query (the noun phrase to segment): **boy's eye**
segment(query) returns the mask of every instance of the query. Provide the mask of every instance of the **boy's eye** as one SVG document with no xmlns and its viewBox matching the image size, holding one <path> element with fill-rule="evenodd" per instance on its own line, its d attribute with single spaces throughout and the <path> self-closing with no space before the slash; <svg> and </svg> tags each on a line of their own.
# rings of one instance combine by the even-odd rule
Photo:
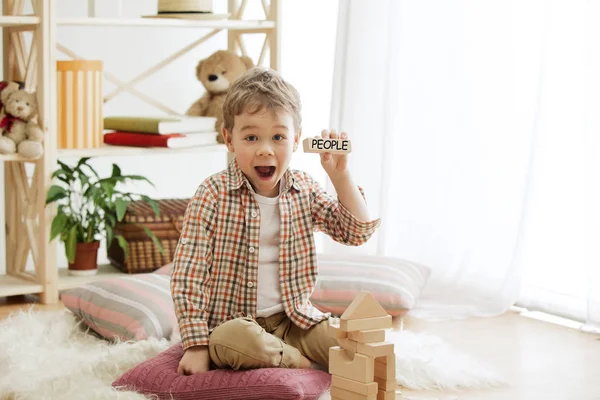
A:
<svg viewBox="0 0 600 400">
<path fill-rule="evenodd" d="M 280 141 L 284 139 L 284 136 L 280 134 L 277 134 L 273 136 L 273 139 L 276 141 Z"/>
<path fill-rule="evenodd" d="M 249 135 L 251 136 L 248 136 L 244 139 L 251 142 L 258 140 L 257 139 L 257 137 L 253 135 Z"/>
</svg>

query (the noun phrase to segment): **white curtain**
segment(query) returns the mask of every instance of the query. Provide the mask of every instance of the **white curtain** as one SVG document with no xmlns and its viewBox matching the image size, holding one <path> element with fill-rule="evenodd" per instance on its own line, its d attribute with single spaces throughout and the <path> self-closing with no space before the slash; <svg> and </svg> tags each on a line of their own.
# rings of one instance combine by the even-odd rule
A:
<svg viewBox="0 0 600 400">
<path fill-rule="evenodd" d="M 530 204 L 527 229 L 522 239 L 524 251 L 523 262 L 526 267 L 520 301 L 523 305 L 585 322 L 584 330 L 598 331 L 600 320 L 600 230 L 600 206 L 598 192 L 600 185 L 600 165 L 598 161 L 600 145 L 600 30 L 597 22 L 600 17 L 600 5 L 598 1 L 553 1 L 546 5 L 545 58 L 543 72 L 543 84 L 540 97 L 540 125 L 532 173 Z"/>
<path fill-rule="evenodd" d="M 350 164 L 357 182 L 364 187 L 371 210 L 384 220 L 379 233 L 364 247 L 352 249 L 328 241 L 326 251 L 359 252 L 400 257 L 428 265 L 434 271 L 413 315 L 430 318 L 455 318 L 498 315 L 521 298 L 522 304 L 567 315 L 563 302 L 548 310 L 549 299 L 561 290 L 567 280 L 590 284 L 590 289 L 578 287 L 576 293 L 560 293 L 579 296 L 589 310 L 594 289 L 600 289 L 590 278 L 598 268 L 594 255 L 600 243 L 591 217 L 598 208 L 592 197 L 600 176 L 596 159 L 599 130 L 588 129 L 598 113 L 593 111 L 585 119 L 584 94 L 592 81 L 584 72 L 593 57 L 585 57 L 585 38 L 593 38 L 584 17 L 591 9 L 584 1 L 504 0 L 489 1 L 401 0 L 348 0 L 340 2 L 331 125 L 349 133 L 354 145 Z M 533 286 L 546 288 L 543 296 L 526 297 Z M 596 110 L 600 110 L 600 95 L 594 89 L 587 94 L 594 97 Z"/>
</svg>

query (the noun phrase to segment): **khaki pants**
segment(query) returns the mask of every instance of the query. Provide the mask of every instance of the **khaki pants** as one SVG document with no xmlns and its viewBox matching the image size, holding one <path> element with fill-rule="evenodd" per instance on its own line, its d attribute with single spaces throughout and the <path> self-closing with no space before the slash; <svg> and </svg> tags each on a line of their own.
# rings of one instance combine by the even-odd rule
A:
<svg viewBox="0 0 600 400">
<path fill-rule="evenodd" d="M 209 338 L 209 352 L 212 362 L 218 368 L 246 369 L 275 367 L 298 368 L 300 364 L 301 355 L 324 367 L 328 367 L 329 347 L 337 345 L 337 341 L 328 335 L 328 320 L 323 321 L 307 330 L 303 330 L 292 323 L 284 312 L 265 318 L 259 318 L 255 320 L 248 318 L 239 318 L 227 321 L 214 329 Z"/>
</svg>

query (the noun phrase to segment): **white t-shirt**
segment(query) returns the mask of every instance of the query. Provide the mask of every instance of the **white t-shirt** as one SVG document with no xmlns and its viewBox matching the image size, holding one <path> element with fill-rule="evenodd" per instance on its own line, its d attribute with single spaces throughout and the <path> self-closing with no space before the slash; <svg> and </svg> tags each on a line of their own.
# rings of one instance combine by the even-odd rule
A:
<svg viewBox="0 0 600 400">
<path fill-rule="evenodd" d="M 271 198 L 262 196 L 255 193 L 254 195 L 260 210 L 260 229 L 259 246 L 258 269 L 257 304 L 257 317 L 267 317 L 284 310 L 281 298 L 281 292 L 279 278 L 279 257 L 280 223 L 279 197 Z"/>
</svg>

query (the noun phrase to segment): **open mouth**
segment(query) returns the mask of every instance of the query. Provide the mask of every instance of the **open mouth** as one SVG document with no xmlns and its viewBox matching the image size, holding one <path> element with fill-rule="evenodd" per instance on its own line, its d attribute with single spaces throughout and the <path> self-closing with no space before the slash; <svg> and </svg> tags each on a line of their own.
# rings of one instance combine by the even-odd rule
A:
<svg viewBox="0 0 600 400">
<path fill-rule="evenodd" d="M 275 174 L 276 168 L 275 166 L 258 166 L 254 168 L 260 178 L 266 179 L 270 178 Z"/>
</svg>

